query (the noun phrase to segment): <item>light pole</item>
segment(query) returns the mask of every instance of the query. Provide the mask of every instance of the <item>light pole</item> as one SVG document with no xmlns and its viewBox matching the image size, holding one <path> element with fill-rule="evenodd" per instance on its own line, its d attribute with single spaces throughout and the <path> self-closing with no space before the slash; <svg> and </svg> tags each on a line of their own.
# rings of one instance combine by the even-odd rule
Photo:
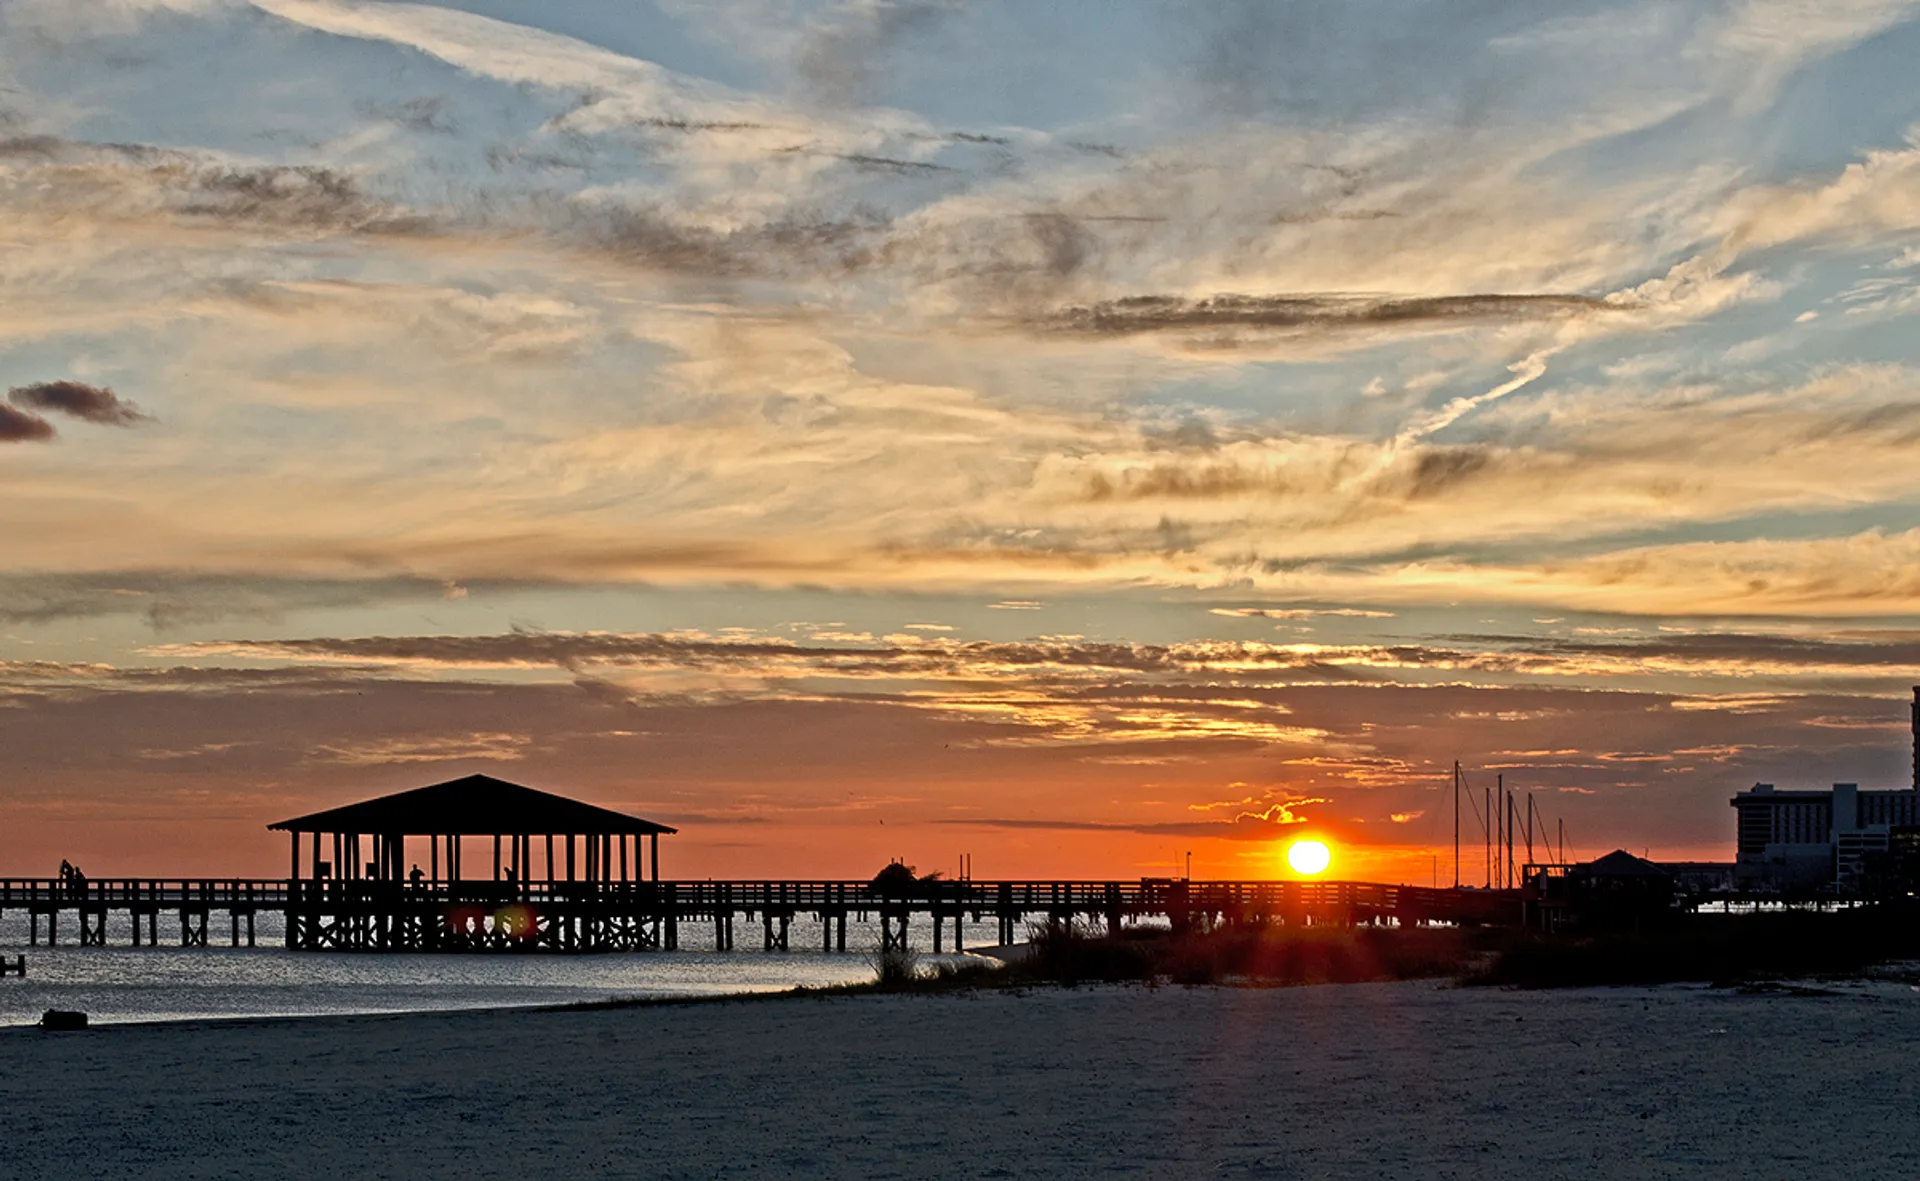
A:
<svg viewBox="0 0 1920 1181">
<path fill-rule="evenodd" d="M 1185 855 L 1186 859 L 1186 865 L 1185 876 L 1187 881 L 1191 881 L 1191 863 L 1192 851 L 1187 851 Z"/>
</svg>

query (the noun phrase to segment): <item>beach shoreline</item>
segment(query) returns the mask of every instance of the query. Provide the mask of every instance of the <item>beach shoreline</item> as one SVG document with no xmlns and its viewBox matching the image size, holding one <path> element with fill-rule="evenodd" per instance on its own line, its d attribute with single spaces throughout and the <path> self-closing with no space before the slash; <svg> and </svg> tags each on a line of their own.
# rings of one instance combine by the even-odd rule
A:
<svg viewBox="0 0 1920 1181">
<path fill-rule="evenodd" d="M 517 1009 L 118 1025 L 76 1034 L 0 1030 L 0 1101 L 13 1116 L 10 1164 L 21 1176 L 192 1177 L 306 1173 L 321 1176 L 970 1176 L 1482 1176 L 1522 1169 L 1557 1177 L 1741 1175 L 1798 1179 L 1825 1175 L 1800 1146 L 1838 1120 L 1850 1128 L 1850 1175 L 1912 1175 L 1920 1163 L 1920 1137 L 1904 1102 L 1920 1032 L 1920 991 L 1890 982 L 1840 983 L 1816 996 L 1676 986 L 1539 992 L 1456 988 L 1430 981 L 1273 989 L 1120 985 L 918 993 L 814 992 Z"/>
</svg>

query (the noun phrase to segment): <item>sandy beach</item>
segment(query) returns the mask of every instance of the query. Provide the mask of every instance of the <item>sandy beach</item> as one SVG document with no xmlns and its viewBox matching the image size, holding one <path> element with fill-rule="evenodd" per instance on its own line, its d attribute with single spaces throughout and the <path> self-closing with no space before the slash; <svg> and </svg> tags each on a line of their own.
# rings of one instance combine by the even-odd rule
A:
<svg viewBox="0 0 1920 1181">
<path fill-rule="evenodd" d="M 1920 1127 L 1911 1096 L 1919 1077 L 1920 993 L 1897 983 L 1837 986 L 1829 996 L 1677 988 L 1524 993 L 1406 983 L 1274 990 L 1097 988 L 927 996 L 811 997 L 591 1011 L 491 1012 L 111 1027 L 65 1036 L 18 1028 L 0 1033 L 0 1093 L 8 1119 L 0 1175 L 11 1177 L 947 1177 L 1548 1177 L 1908 1177 L 1920 1175 Z"/>
</svg>

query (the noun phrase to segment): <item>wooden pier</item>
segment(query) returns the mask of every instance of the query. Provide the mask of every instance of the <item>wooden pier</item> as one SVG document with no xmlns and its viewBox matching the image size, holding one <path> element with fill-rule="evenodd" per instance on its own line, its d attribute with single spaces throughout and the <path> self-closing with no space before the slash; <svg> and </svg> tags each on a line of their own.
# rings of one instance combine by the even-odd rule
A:
<svg viewBox="0 0 1920 1181">
<path fill-rule="evenodd" d="M 879 920 L 883 947 L 905 947 L 913 926 L 930 923 L 935 951 L 965 951 L 962 921 L 992 925 L 997 943 L 1013 943 L 1032 922 L 1115 933 L 1129 925 L 1164 922 L 1176 929 L 1260 926 L 1517 924 L 1522 920 L 1518 891 L 1433 888 L 1339 881 L 939 881 L 918 883 L 909 891 L 876 887 L 872 881 L 520 882 L 471 881 L 420 883 L 322 879 L 99 879 L 77 886 L 57 879 L 0 879 L 0 911 L 27 911 L 31 944 L 39 945 L 43 918 L 48 946 L 58 941 L 64 915 L 81 946 L 106 947 L 109 914 L 124 916 L 131 946 L 157 946 L 177 930 L 179 947 L 207 947 L 210 931 L 225 926 L 228 946 L 254 946 L 256 914 L 275 911 L 285 918 L 286 946 L 299 950 L 380 951 L 616 952 L 679 949 L 683 929 L 699 924 L 710 929 L 715 950 L 737 950 L 737 926 L 758 927 L 756 944 L 765 951 L 791 950 L 796 922 L 812 922 L 821 951 L 846 952 L 848 923 Z"/>
<path fill-rule="evenodd" d="M 949 881 L 883 874 L 870 881 L 666 881 L 660 874 L 660 838 L 670 826 L 483 775 L 473 775 L 272 824 L 290 837 L 287 879 L 90 879 L 69 865 L 57 879 L 0 879 L 0 911 L 26 910 L 30 944 L 38 946 L 43 918 L 49 946 L 57 944 L 63 916 L 71 916 L 81 946 L 105 947 L 109 915 L 125 914 L 133 946 L 158 946 L 165 914 L 169 941 L 177 919 L 180 947 L 208 947 L 213 914 L 225 915 L 229 946 L 255 945 L 257 914 L 279 913 L 289 949 L 343 951 L 618 952 L 679 949 L 685 926 L 710 923 L 715 950 L 735 950 L 737 921 L 758 925 L 764 951 L 790 951 L 795 921 L 813 919 L 823 951 L 847 952 L 849 921 L 880 921 L 880 950 L 906 949 L 914 921 L 931 923 L 933 950 L 964 950 L 964 921 L 993 923 L 997 944 L 1014 943 L 1025 923 L 1119 932 L 1127 924 L 1164 921 L 1178 931 L 1227 925 L 1501 924 L 1521 922 L 1519 891 L 1435 889 L 1356 882 L 1280 881 L 1199 882 L 1182 879 L 1119 881 Z"/>
<path fill-rule="evenodd" d="M 255 914 L 286 909 L 286 882 L 242 879 L 106 879 L 80 882 L 57 879 L 0 879 L 0 912 L 25 910 L 29 918 L 29 946 L 38 946 L 44 918 L 48 947 L 58 944 L 62 915 L 71 915 L 79 946 L 107 946 L 107 916 L 114 911 L 128 916 L 132 946 L 159 946 L 161 939 L 160 915 L 168 914 L 167 941 L 171 942 L 176 920 L 181 947 L 208 947 L 210 914 L 219 910 L 229 922 L 231 946 L 256 945 Z"/>
</svg>

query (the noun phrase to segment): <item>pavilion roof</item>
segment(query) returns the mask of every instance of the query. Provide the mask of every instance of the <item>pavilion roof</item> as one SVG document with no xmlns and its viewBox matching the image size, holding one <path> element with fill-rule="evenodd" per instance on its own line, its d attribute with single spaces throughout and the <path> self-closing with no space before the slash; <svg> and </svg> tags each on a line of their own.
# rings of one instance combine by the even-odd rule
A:
<svg viewBox="0 0 1920 1181">
<path fill-rule="evenodd" d="M 456 779 L 273 823 L 269 829 L 296 832 L 330 832 L 399 835 L 622 834 L 671 834 L 678 830 L 658 823 L 481 774 Z"/>
<path fill-rule="evenodd" d="M 1673 876 L 1661 866 L 1618 849 L 1581 867 L 1589 876 L 1616 878 L 1665 878 Z"/>
</svg>

